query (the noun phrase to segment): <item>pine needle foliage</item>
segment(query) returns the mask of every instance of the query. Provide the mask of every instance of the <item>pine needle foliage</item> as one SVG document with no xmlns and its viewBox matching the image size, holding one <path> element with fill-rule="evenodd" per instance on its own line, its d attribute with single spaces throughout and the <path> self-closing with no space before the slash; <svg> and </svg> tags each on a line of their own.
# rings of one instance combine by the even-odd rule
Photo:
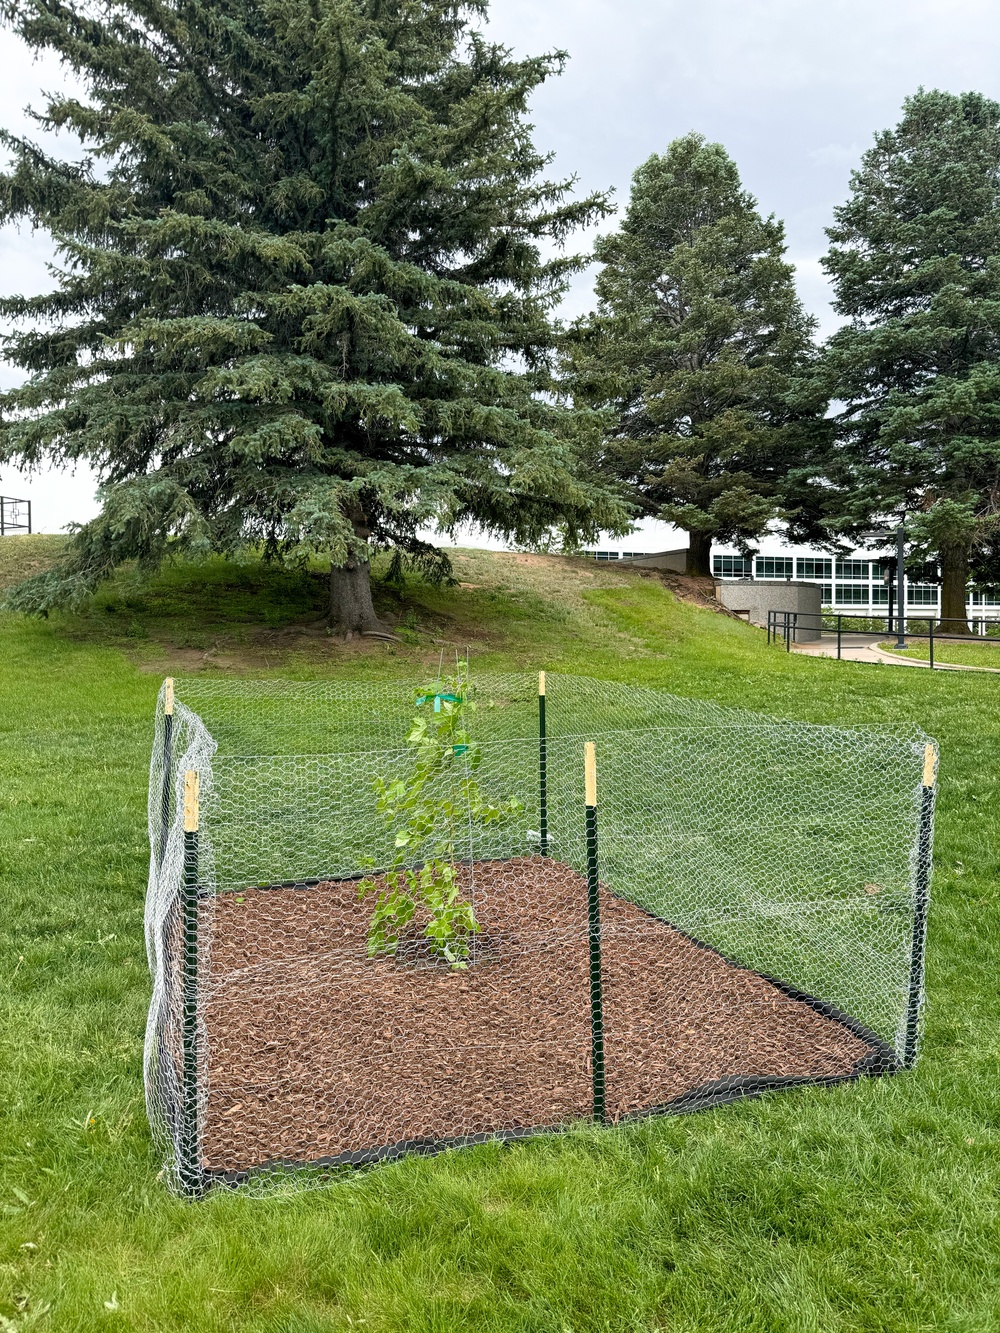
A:
<svg viewBox="0 0 1000 1333">
<path fill-rule="evenodd" d="M 982 577 L 1000 578 L 1000 332 L 1000 104 L 981 95 L 922 90 L 905 102 L 900 124 L 879 134 L 852 178 L 850 199 L 836 210 L 825 267 L 833 282 L 837 311 L 850 321 L 830 339 L 822 363 L 826 390 L 841 401 L 835 462 L 829 476 L 837 489 L 827 497 L 832 523 L 849 533 L 907 508 L 915 558 L 937 557 L 943 575 L 942 612 L 948 632 L 960 632 L 966 623 L 966 587 L 971 569 Z"/>
<path fill-rule="evenodd" d="M 689 574 L 708 574 L 711 542 L 735 543 L 745 550 L 782 511 L 785 485 L 793 469 L 803 469 L 819 437 L 817 404 L 796 402 L 797 376 L 810 358 L 813 323 L 797 298 L 780 221 L 760 214 L 755 199 L 743 189 L 737 168 L 722 146 L 691 133 L 671 143 L 664 155 L 653 155 L 637 170 L 622 228 L 598 243 L 597 313 L 575 325 L 568 344 L 568 380 L 575 399 L 607 410 L 609 425 L 600 462 L 609 474 L 624 483 L 642 512 L 671 522 L 690 533 Z"/>
<path fill-rule="evenodd" d="M 36 611 L 82 600 L 114 566 L 131 558 L 155 567 L 169 552 L 233 551 L 252 543 L 284 559 L 320 554 L 357 586 L 331 580 L 332 613 L 353 629 L 373 622 L 367 563 L 379 547 L 443 570 L 444 558 L 418 536 L 421 526 L 473 521 L 525 544 L 560 526 L 572 541 L 623 523 L 622 510 L 580 462 L 589 419 L 551 400 L 552 310 L 578 261 L 559 250 L 571 231 L 606 211 L 603 198 L 572 199 L 572 181 L 551 182 L 524 115 L 531 92 L 563 66 L 561 53 L 519 60 L 478 32 L 486 0 L 106 0 L 6 0 L 4 16 L 33 50 L 57 53 L 85 95 L 55 94 L 36 121 L 80 140 L 77 160 L 59 159 L 27 139 L 0 133 L 11 163 L 0 179 L 0 222 L 25 220 L 52 233 L 59 251 L 52 292 L 0 302 L 0 315 L 17 323 L 4 354 L 27 373 L 25 385 L 0 396 L 0 458 L 22 464 L 91 462 L 103 481 L 101 516 L 77 533 L 69 561 L 15 595 L 15 606 Z"/>
</svg>

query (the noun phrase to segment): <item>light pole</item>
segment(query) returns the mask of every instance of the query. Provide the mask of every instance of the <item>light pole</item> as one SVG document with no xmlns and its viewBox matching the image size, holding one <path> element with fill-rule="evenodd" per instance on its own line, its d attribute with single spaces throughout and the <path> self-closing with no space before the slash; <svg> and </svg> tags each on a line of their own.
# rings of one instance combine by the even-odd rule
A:
<svg viewBox="0 0 1000 1333">
<path fill-rule="evenodd" d="M 896 542 L 896 623 L 897 641 L 895 647 L 904 650 L 907 646 L 905 639 L 905 567 L 905 514 L 900 520 L 895 530 Z M 862 540 L 884 542 L 889 535 L 887 531 L 874 531 L 859 534 Z M 892 633 L 891 587 L 890 583 L 890 593 L 889 632 Z"/>
<path fill-rule="evenodd" d="M 885 569 L 883 577 L 883 581 L 887 589 L 888 610 L 887 629 L 890 634 L 894 631 L 894 585 L 895 563 L 894 559 L 888 557 L 885 561 Z"/>
<path fill-rule="evenodd" d="M 896 529 L 897 551 L 897 637 L 896 649 L 906 649 L 905 635 L 904 588 L 905 571 L 904 567 L 905 555 L 905 528 L 903 519 L 901 519 Z"/>
</svg>

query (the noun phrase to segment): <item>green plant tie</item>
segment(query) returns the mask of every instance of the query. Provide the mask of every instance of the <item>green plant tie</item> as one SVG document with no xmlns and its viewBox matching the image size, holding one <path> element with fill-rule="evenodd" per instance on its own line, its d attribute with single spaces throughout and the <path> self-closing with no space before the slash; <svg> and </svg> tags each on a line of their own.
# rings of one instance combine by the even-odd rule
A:
<svg viewBox="0 0 1000 1333">
<path fill-rule="evenodd" d="M 428 695 L 421 695 L 415 700 L 418 707 L 433 698 L 434 703 L 434 712 L 439 713 L 441 710 L 441 701 L 461 703 L 461 697 L 451 693 L 442 692 L 432 696 Z"/>
</svg>

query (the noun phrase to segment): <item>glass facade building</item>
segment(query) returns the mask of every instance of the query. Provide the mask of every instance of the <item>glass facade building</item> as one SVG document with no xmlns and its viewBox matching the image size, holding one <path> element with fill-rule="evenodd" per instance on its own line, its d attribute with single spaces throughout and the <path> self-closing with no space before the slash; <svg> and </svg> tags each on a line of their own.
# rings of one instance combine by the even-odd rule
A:
<svg viewBox="0 0 1000 1333">
<path fill-rule="evenodd" d="M 823 607 L 833 612 L 855 615 L 869 613 L 883 617 L 888 609 L 890 592 L 886 574 L 894 579 L 892 568 L 877 560 L 860 556 L 839 559 L 821 552 L 791 555 L 764 550 L 751 558 L 723 553 L 713 553 L 712 573 L 717 579 L 752 578 L 764 580 L 793 579 L 820 584 Z M 904 581 L 907 614 L 940 614 L 940 587 L 935 566 L 926 566 L 920 570 L 908 573 Z M 967 612 L 972 620 L 1000 620 L 1000 588 L 982 588 L 970 586 L 967 596 Z M 893 602 L 895 598 L 895 585 L 893 581 Z"/>
<path fill-rule="evenodd" d="M 894 561 L 887 566 L 884 561 L 861 552 L 839 558 L 825 551 L 782 548 L 776 543 L 770 550 L 765 548 L 752 556 L 717 548 L 712 555 L 712 572 L 715 578 L 723 580 L 753 579 L 770 581 L 791 580 L 814 583 L 820 585 L 822 606 L 833 613 L 855 616 L 873 615 L 883 618 L 889 610 L 890 592 L 887 576 L 892 579 L 892 600 L 895 605 Z M 906 615 L 940 615 L 940 587 L 936 565 L 908 571 L 904 581 Z M 1000 623 L 1000 588 L 970 586 L 967 593 L 967 615 L 985 633 L 987 621 Z M 651 553 L 607 550 L 585 550 L 582 555 L 601 561 L 628 559 Z"/>
</svg>

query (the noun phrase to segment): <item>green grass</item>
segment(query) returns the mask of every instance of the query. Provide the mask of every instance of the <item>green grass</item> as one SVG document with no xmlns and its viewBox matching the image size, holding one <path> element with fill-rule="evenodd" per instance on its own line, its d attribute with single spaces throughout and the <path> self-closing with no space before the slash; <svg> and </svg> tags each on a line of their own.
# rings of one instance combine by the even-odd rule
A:
<svg viewBox="0 0 1000 1333">
<path fill-rule="evenodd" d="M 658 580 L 581 562 L 466 554 L 457 559 L 458 587 L 378 591 L 411 640 L 400 644 L 334 642 L 312 624 L 322 602 L 318 570 L 299 577 L 257 566 L 171 569 L 149 589 L 128 575 L 85 616 L 38 622 L 0 616 L 0 1057 L 5 1095 L 0 1116 L 0 1330 L 238 1330 L 242 1333 L 311 1333 L 340 1329 L 541 1333 L 938 1331 L 984 1333 L 1000 1326 L 1000 1198 L 998 1194 L 1000 914 L 997 910 L 1000 682 L 991 675 L 893 671 L 769 650 L 760 631 L 673 599 Z M 928 961 L 929 1006 L 924 1057 L 914 1074 L 830 1090 L 804 1089 L 698 1115 L 402 1161 L 316 1192 L 260 1201 L 223 1195 L 190 1206 L 166 1194 L 148 1138 L 141 1089 L 141 1043 L 148 989 L 141 925 L 146 872 L 145 785 L 153 703 L 164 670 L 355 676 L 419 675 L 445 651 L 468 643 L 482 666 L 574 670 L 814 721 L 918 724 L 942 742 L 941 790 Z"/>
<path fill-rule="evenodd" d="M 970 639 L 969 643 L 950 639 L 940 639 L 936 637 L 934 643 L 934 663 L 944 663 L 1000 669 L 1000 639 Z M 929 644 L 927 640 L 911 641 L 907 649 L 899 651 L 897 655 L 924 661 L 929 661 Z M 891 642 L 882 645 L 886 650 L 896 652 Z"/>
<path fill-rule="evenodd" d="M 55 563 L 66 544 L 66 538 L 56 535 L 25 535 L 6 537 L 0 541 L 0 592 L 12 584 L 43 570 Z"/>
</svg>

